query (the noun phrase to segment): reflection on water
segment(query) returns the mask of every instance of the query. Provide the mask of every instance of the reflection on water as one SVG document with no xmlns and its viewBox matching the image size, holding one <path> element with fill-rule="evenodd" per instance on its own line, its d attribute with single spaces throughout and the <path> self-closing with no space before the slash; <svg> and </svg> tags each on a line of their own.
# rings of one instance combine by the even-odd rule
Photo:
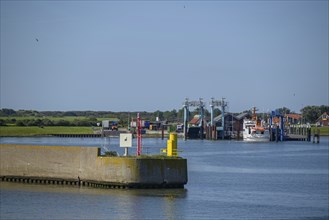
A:
<svg viewBox="0 0 329 220">
<path fill-rule="evenodd" d="M 52 185 L 32 184 L 28 184 L 12 182 L 0 182 L 1 188 L 3 190 L 13 191 L 18 190 L 22 191 L 45 192 L 63 193 L 84 194 L 92 195 L 113 196 L 118 196 L 120 197 L 124 195 L 135 196 L 158 197 L 181 198 L 186 197 L 187 189 L 180 189 L 182 188 L 176 189 L 109 189 L 81 186 L 81 187 L 73 185 Z"/>
<path fill-rule="evenodd" d="M 195 166 L 193 165 L 189 167 L 189 171 L 204 172 L 216 173 L 220 173 L 251 174 L 269 174 L 273 175 L 278 174 L 297 174 L 306 175 L 304 174 L 313 175 L 324 175 L 328 174 L 328 169 L 322 168 L 324 169 L 292 169 L 288 168 L 286 169 L 282 168 L 278 169 L 274 168 L 269 168 L 265 169 L 261 167 L 247 168 L 227 167 L 218 165 L 218 166 L 209 165 L 205 164 Z"/>
<path fill-rule="evenodd" d="M 32 218 L 47 218 L 47 216 L 55 216 L 59 219 L 96 219 L 94 218 L 108 219 L 107 215 L 114 219 L 134 219 L 139 218 L 142 214 L 145 218 L 149 215 L 149 205 L 154 206 L 154 202 L 162 207 L 166 211 L 157 215 L 170 219 L 175 219 L 175 203 L 176 199 L 184 199 L 187 193 L 187 189 L 151 189 L 147 190 L 141 189 L 105 189 L 84 187 L 56 185 L 43 185 L 16 183 L 0 182 L 1 204 L 1 219 L 7 219 L 12 217 L 17 218 L 26 218 L 26 214 Z M 60 211 L 70 207 L 72 214 Z M 39 211 L 40 208 L 44 209 L 43 214 L 46 210 L 48 215 L 42 215 Z M 21 213 L 16 211 L 21 209 Z M 60 210 L 56 212 L 55 208 Z"/>
<path fill-rule="evenodd" d="M 0 219 L 169 219 L 262 219 L 266 218 L 281 219 L 328 219 L 329 215 L 328 202 L 328 189 L 329 137 L 322 137 L 320 145 L 307 142 L 262 143 L 255 144 L 233 141 L 212 141 L 202 140 L 184 141 L 180 139 L 178 144 L 181 156 L 188 159 L 188 183 L 184 189 L 106 189 L 85 187 L 12 183 L 0 182 L 0 194 L 1 200 Z M 118 151 L 121 155 L 123 151 L 119 146 L 119 138 L 114 138 L 0 138 L 1 143 L 13 143 L 43 145 L 89 146 L 99 147 L 103 150 Z M 144 153 L 159 153 L 160 148 L 166 147 L 166 140 L 156 139 L 143 139 Z M 134 147 L 130 152 L 134 154 Z"/>
</svg>

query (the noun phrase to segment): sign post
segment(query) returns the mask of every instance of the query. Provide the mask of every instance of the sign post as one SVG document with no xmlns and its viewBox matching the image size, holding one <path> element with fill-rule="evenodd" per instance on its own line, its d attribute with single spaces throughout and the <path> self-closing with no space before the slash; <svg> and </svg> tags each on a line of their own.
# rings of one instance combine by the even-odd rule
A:
<svg viewBox="0 0 329 220">
<path fill-rule="evenodd" d="M 124 147 L 125 149 L 125 151 L 124 156 L 128 156 L 128 148 L 132 147 L 132 134 L 128 133 L 126 134 L 120 134 L 120 147 Z"/>
</svg>

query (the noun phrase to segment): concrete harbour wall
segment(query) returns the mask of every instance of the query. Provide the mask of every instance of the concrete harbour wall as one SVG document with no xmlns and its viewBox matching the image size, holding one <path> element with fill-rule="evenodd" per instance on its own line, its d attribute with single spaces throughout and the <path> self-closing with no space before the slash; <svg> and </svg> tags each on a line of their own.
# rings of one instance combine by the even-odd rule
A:
<svg viewBox="0 0 329 220">
<path fill-rule="evenodd" d="M 182 188 L 187 182 L 187 163 L 186 159 L 176 158 L 151 158 L 129 157 L 106 157 L 100 155 L 100 148 L 93 147 L 65 146 L 42 146 L 10 145 L 0 145 L 0 164 L 1 162 L 0 176 L 2 180 L 20 179 L 24 182 L 32 179 L 37 180 L 72 181 L 80 185 L 113 186 L 120 186 L 141 188 L 156 187 L 167 187 Z"/>
</svg>

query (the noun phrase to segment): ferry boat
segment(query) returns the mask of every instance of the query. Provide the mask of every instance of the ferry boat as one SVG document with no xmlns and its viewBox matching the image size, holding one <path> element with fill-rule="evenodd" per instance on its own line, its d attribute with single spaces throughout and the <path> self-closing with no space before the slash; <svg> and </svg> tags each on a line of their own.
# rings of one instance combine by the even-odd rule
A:
<svg viewBox="0 0 329 220">
<path fill-rule="evenodd" d="M 256 112 L 256 108 L 253 108 L 253 114 L 252 119 L 244 119 L 243 124 L 243 139 L 244 141 L 253 142 L 266 142 L 270 141 L 270 132 L 264 121 L 257 120 Z"/>
<path fill-rule="evenodd" d="M 255 142 L 265 142 L 270 141 L 270 134 L 269 129 L 263 126 L 258 126 L 256 121 L 251 120 L 249 119 L 245 119 L 243 123 L 243 139 L 244 141 Z"/>
</svg>

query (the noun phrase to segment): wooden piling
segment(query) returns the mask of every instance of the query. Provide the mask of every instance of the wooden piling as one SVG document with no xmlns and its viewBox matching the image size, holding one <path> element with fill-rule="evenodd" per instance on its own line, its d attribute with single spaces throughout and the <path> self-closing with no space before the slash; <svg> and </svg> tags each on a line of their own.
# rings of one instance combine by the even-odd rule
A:
<svg viewBox="0 0 329 220">
<path fill-rule="evenodd" d="M 309 127 L 307 130 L 307 141 L 310 142 L 311 140 L 311 130 Z"/>
</svg>

